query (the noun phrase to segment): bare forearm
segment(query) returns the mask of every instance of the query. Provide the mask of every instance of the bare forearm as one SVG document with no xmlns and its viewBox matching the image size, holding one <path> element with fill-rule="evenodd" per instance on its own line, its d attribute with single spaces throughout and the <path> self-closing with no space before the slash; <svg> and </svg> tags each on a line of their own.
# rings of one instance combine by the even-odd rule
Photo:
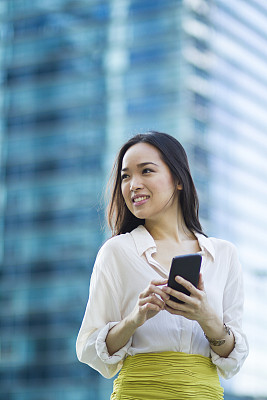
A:
<svg viewBox="0 0 267 400">
<path fill-rule="evenodd" d="M 233 334 L 230 330 L 230 336 L 226 331 L 223 324 L 220 319 L 215 315 L 213 318 L 200 324 L 206 336 L 210 339 L 224 339 L 225 343 L 215 346 L 210 343 L 210 346 L 215 353 L 222 357 L 228 357 L 234 348 L 235 343 Z"/>
<path fill-rule="evenodd" d="M 166 299 L 169 298 L 158 286 L 161 286 L 167 283 L 167 280 L 152 280 L 149 285 L 144 291 L 140 293 L 137 303 L 133 311 L 124 319 L 112 328 L 109 332 L 106 339 L 106 343 L 109 354 L 112 355 L 124 346 L 125 346 L 136 330 L 139 327 L 145 323 L 147 319 L 154 317 L 159 312 L 164 309 L 165 303 L 161 299 L 156 296 L 156 294 Z"/>
<path fill-rule="evenodd" d="M 126 344 L 132 336 L 137 328 L 136 324 L 133 321 L 130 316 L 128 316 L 116 325 L 109 331 L 107 336 L 106 339 L 106 343 L 109 354 L 112 355 L 115 353 L 124 346 L 126 345 Z"/>
</svg>

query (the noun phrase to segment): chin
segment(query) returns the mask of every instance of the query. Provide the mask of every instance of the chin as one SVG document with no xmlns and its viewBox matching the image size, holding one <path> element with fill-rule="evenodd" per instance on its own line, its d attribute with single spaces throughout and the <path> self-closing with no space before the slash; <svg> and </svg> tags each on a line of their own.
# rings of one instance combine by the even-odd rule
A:
<svg viewBox="0 0 267 400">
<path fill-rule="evenodd" d="M 142 214 L 137 214 L 139 215 L 135 214 L 133 215 L 138 219 L 142 220 L 147 219 L 147 216 Z"/>
<path fill-rule="evenodd" d="M 137 218 L 141 220 L 145 219 L 149 218 L 148 217 L 147 213 L 143 212 L 135 212 L 131 211 L 133 215 Z"/>
</svg>

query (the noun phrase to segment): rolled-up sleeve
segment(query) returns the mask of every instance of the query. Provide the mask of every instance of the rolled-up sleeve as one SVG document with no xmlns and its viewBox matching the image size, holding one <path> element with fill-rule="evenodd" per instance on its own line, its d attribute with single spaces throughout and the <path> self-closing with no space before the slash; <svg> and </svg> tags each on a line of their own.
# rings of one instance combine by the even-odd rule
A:
<svg viewBox="0 0 267 400">
<path fill-rule="evenodd" d="M 234 348 L 227 358 L 221 357 L 211 349 L 211 357 L 213 362 L 217 367 L 218 371 L 223 378 L 229 379 L 235 375 L 239 371 L 245 360 L 248 354 L 248 344 L 246 336 L 242 330 L 242 321 L 244 297 L 243 278 L 242 269 L 238 258 L 237 251 L 234 245 L 231 245 L 230 251 L 231 250 L 228 276 L 223 297 L 223 320 L 226 325 L 229 326 L 233 333 L 235 340 L 235 344 Z"/>
<path fill-rule="evenodd" d="M 106 338 L 109 330 L 121 320 L 120 303 L 120 294 L 121 294 L 119 278 L 116 274 L 114 267 L 112 254 L 108 261 L 100 250 L 96 260 L 91 278 L 90 287 L 89 298 L 81 327 L 76 342 L 76 350 L 79 361 L 87 364 L 101 373 L 104 377 L 109 378 L 113 377 L 121 368 L 123 361 L 127 354 L 127 351 L 131 345 L 132 339 L 122 348 L 110 357 L 106 344 Z"/>
</svg>

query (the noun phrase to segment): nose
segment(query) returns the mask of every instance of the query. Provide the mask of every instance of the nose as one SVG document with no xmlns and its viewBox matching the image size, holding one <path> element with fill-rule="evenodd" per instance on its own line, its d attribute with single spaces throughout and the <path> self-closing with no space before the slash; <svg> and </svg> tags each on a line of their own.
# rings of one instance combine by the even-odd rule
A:
<svg viewBox="0 0 267 400">
<path fill-rule="evenodd" d="M 136 177 L 132 177 L 130 184 L 130 190 L 132 191 L 136 191 L 143 188 L 142 182 Z"/>
</svg>

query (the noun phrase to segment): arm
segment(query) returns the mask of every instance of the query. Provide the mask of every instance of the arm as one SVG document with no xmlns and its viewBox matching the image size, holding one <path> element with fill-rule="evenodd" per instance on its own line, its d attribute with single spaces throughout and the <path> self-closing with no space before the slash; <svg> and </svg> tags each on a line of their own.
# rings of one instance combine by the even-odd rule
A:
<svg viewBox="0 0 267 400">
<path fill-rule="evenodd" d="M 142 325 L 149 319 L 156 315 L 165 308 L 165 303 L 157 296 L 159 296 L 163 299 L 168 300 L 169 296 L 161 290 L 158 286 L 166 284 L 168 280 L 153 280 L 150 284 L 139 296 L 137 303 L 134 309 L 130 314 L 111 329 L 107 335 L 106 342 L 109 354 L 112 355 L 115 353 L 128 342 L 138 327 Z"/>
<path fill-rule="evenodd" d="M 121 367 L 124 358 L 131 343 L 130 341 L 123 347 L 111 358 L 106 347 L 106 337 L 110 329 L 118 323 L 121 319 L 120 307 L 121 299 L 119 295 L 121 286 L 116 271 L 116 262 L 113 253 L 105 251 L 101 248 L 96 260 L 91 277 L 89 295 L 88 301 L 83 319 L 76 342 L 76 349 L 78 360 L 84 363 L 95 369 L 108 379 L 116 374 Z"/>
<path fill-rule="evenodd" d="M 144 321 L 158 313 L 162 306 L 161 301 L 154 295 L 152 285 L 147 291 L 140 294 L 137 305 L 133 311 L 128 317 L 122 320 L 121 315 L 121 308 L 123 292 L 117 265 L 117 252 L 106 251 L 106 247 L 104 244 L 97 257 L 91 278 L 90 287 L 90 294 L 83 320 L 76 342 L 77 359 L 95 369 L 107 378 L 113 377 L 120 369 L 131 345 L 132 341 L 132 336 L 138 326 L 141 326 Z M 167 296 L 155 284 L 156 294 Z M 165 280 L 160 284 L 166 284 Z"/>
<path fill-rule="evenodd" d="M 235 339 L 233 333 L 231 329 L 225 329 L 225 326 L 222 321 L 207 303 L 207 308 L 211 311 L 203 318 L 198 321 L 206 337 L 210 344 L 211 349 L 217 354 L 221 357 L 227 358 L 234 348 L 235 344 Z M 204 291 L 204 283 L 201 275 L 200 278 L 199 289 Z"/>
<path fill-rule="evenodd" d="M 235 246 L 231 245 L 229 267 L 229 272 L 224 291 L 223 298 L 223 321 L 229 326 L 233 333 L 235 340 L 235 345 L 233 350 L 227 358 L 220 358 L 211 348 L 211 355 L 213 363 L 216 365 L 221 375 L 226 379 L 228 379 L 235 375 L 240 369 L 244 362 L 248 354 L 248 348 L 249 348 L 247 339 L 242 329 L 243 308 L 244 300 L 243 275 L 241 266 Z"/>
<path fill-rule="evenodd" d="M 186 304 L 180 304 L 170 300 L 166 302 L 166 310 L 172 314 L 181 315 L 187 318 L 198 322 L 206 336 L 211 339 L 222 339 L 226 341 L 218 347 L 211 344 L 212 350 L 221 357 L 227 357 L 232 351 L 234 347 L 234 337 L 232 331 L 229 335 L 224 328 L 223 322 L 208 303 L 203 281 L 202 274 L 200 274 L 198 289 L 193 285 L 181 277 L 175 277 L 176 281 L 184 286 L 192 295 L 188 296 L 180 292 L 178 292 L 168 287 L 163 288 L 164 291 L 169 294 L 184 302 Z"/>
<path fill-rule="evenodd" d="M 190 297 L 179 293 L 175 291 L 171 292 L 169 287 L 163 290 L 188 304 L 183 304 L 167 301 L 167 309 L 170 313 L 184 316 L 186 318 L 197 320 L 207 337 L 214 339 L 226 339 L 225 345 L 219 346 L 211 346 L 211 355 L 212 361 L 217 367 L 219 372 L 225 379 L 229 379 L 239 371 L 248 354 L 248 343 L 245 335 L 242 330 L 242 323 L 244 296 L 242 271 L 235 246 L 228 243 L 224 255 L 224 262 L 228 272 L 223 292 L 222 305 L 223 313 L 218 317 L 201 305 L 205 304 L 205 300 L 206 296 L 203 283 L 198 288 L 192 287 L 190 283 L 183 280 L 179 281 L 192 293 Z M 223 328 L 223 322 L 232 330 L 229 336 Z M 208 310 L 203 312 L 198 312 L 205 309 Z"/>
</svg>

